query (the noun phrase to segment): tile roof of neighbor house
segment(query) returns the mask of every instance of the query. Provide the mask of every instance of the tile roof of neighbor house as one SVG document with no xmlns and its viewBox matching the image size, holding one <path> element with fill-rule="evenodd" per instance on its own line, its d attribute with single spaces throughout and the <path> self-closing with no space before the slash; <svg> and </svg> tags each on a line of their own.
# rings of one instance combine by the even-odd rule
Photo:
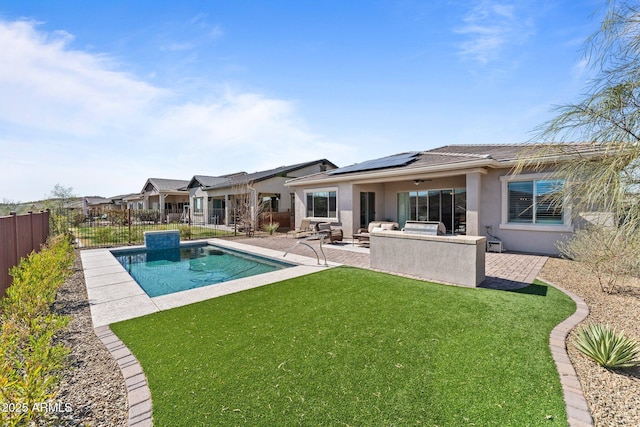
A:
<svg viewBox="0 0 640 427">
<path fill-rule="evenodd" d="M 338 168 L 335 164 L 326 159 L 320 159 L 312 161 L 286 166 L 282 166 L 277 168 L 229 177 L 222 181 L 210 186 L 205 187 L 204 189 L 212 189 L 230 187 L 237 181 L 248 182 L 257 182 L 279 176 L 286 178 L 288 173 L 319 163 L 324 164 L 333 168 Z"/>
<path fill-rule="evenodd" d="M 95 197 L 85 197 L 84 200 L 88 206 L 95 205 L 105 204 L 109 204 L 113 203 L 112 199 L 98 196 L 93 196 Z"/>
<path fill-rule="evenodd" d="M 338 180 L 383 171 L 408 173 L 413 170 L 428 173 L 430 168 L 448 168 L 452 169 L 470 167 L 508 167 L 513 165 L 521 156 L 532 157 L 540 150 L 553 147 L 553 151 L 544 152 L 552 159 L 557 159 L 558 156 L 594 153 L 598 151 L 598 146 L 593 144 L 579 143 L 566 143 L 562 144 L 488 144 L 466 145 L 449 145 L 424 151 L 407 152 L 370 160 L 329 171 L 290 180 L 286 183 L 292 184 L 325 179 L 333 179 Z"/>
<path fill-rule="evenodd" d="M 191 180 L 187 186 L 187 188 L 203 187 L 211 187 L 221 183 L 225 183 L 229 181 L 229 179 L 234 177 L 246 175 L 246 172 L 238 172 L 235 173 L 219 176 L 195 175 Z"/>
<path fill-rule="evenodd" d="M 149 184 L 153 185 L 158 191 L 175 191 L 186 190 L 187 185 L 190 184 L 188 180 L 165 179 L 161 178 L 149 178 L 143 189 L 143 192 Z"/>
<path fill-rule="evenodd" d="M 126 193 L 128 194 L 123 194 L 110 197 L 108 198 L 115 201 L 116 200 L 121 200 L 126 198 L 129 197 L 138 195 L 140 193 Z"/>
</svg>

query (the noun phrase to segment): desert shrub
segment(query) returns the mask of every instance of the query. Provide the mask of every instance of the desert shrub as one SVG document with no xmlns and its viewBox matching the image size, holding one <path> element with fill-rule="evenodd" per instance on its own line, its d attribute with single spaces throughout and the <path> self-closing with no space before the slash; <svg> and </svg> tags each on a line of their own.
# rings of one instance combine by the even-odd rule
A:
<svg viewBox="0 0 640 427">
<path fill-rule="evenodd" d="M 138 210 L 140 211 L 135 211 L 134 215 L 137 220 L 142 222 L 146 222 L 157 223 L 160 221 L 160 212 L 155 210 Z"/>
<path fill-rule="evenodd" d="M 109 210 L 111 211 L 107 211 L 107 217 L 110 223 L 114 225 L 122 226 L 127 224 L 128 220 L 126 211 L 114 210 Z"/>
<path fill-rule="evenodd" d="M 127 229 L 127 236 L 128 242 L 133 243 L 142 242 L 144 239 L 144 237 L 142 229 L 136 228 L 130 228 L 132 229 Z"/>
<path fill-rule="evenodd" d="M 81 224 L 86 220 L 86 216 L 84 214 L 80 213 L 74 213 L 70 214 L 70 223 L 75 227 L 79 226 Z"/>
<path fill-rule="evenodd" d="M 110 227 L 100 227 L 95 230 L 95 234 L 94 236 L 95 242 L 99 244 L 103 244 L 110 243 L 114 241 L 114 230 Z"/>
<path fill-rule="evenodd" d="M 577 334 L 574 344 L 581 352 L 603 367 L 612 369 L 633 367 L 640 364 L 640 348 L 635 340 L 624 336 L 623 332 L 618 334 L 615 328 L 612 328 L 607 325 L 592 324 L 581 329 Z"/>
<path fill-rule="evenodd" d="M 277 222 L 272 222 L 274 223 L 264 224 L 263 227 L 264 231 L 266 231 L 269 235 L 273 235 L 274 231 L 275 233 L 279 227 L 279 223 Z"/>
<path fill-rule="evenodd" d="M 37 404 L 53 401 L 56 395 L 55 385 L 59 382 L 59 371 L 64 365 L 68 350 L 61 344 L 54 345 L 53 341 L 56 334 L 66 327 L 69 318 L 51 313 L 50 308 L 56 298 L 57 291 L 71 271 L 74 259 L 73 249 L 67 238 L 59 237 L 50 242 L 39 254 L 34 252 L 9 271 L 13 278 L 12 286 L 7 290 L 7 296 L 0 301 L 0 320 L 2 327 L 0 333 L 0 351 L 3 355 L 3 360 L 0 366 L 0 395 L 2 403 L 7 405 L 7 411 L 0 411 L 0 420 L 3 426 L 41 424 L 51 415 L 44 411 L 37 411 Z"/>
<path fill-rule="evenodd" d="M 190 226 L 184 225 L 180 225 L 178 228 L 180 232 L 180 238 L 183 239 L 191 239 L 192 235 L 192 231 Z"/>
<path fill-rule="evenodd" d="M 63 234 L 67 232 L 70 225 L 69 219 L 67 215 L 50 212 L 50 231 L 52 235 Z"/>
<path fill-rule="evenodd" d="M 619 283 L 631 276 L 638 276 L 640 269 L 640 233 L 636 233 L 634 228 L 630 225 L 616 226 L 592 226 L 577 230 L 570 240 L 558 243 L 558 248 L 564 256 L 579 262 L 586 266 L 589 271 L 596 277 L 603 292 L 610 293 L 614 292 Z"/>
</svg>

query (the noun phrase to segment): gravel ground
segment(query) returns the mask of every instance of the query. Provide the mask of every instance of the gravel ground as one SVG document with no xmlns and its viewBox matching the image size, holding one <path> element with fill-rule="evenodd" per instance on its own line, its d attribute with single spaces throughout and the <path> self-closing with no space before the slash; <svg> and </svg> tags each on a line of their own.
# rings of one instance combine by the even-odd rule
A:
<svg viewBox="0 0 640 427">
<path fill-rule="evenodd" d="M 57 313 L 68 315 L 71 319 L 67 332 L 58 340 L 71 349 L 70 358 L 70 368 L 66 370 L 60 384 L 60 391 L 56 401 L 71 405 L 72 411 L 62 417 L 57 425 L 68 426 L 115 427 L 128 425 L 128 409 L 125 385 L 120 369 L 111 355 L 94 333 L 79 253 L 77 252 L 73 275 L 69 278 L 59 292 L 54 308 Z"/>
<path fill-rule="evenodd" d="M 602 368 L 578 351 L 571 343 L 577 333 L 575 329 L 570 333 L 567 344 L 568 353 L 579 379 L 596 427 L 612 426 L 640 426 L 640 367 L 625 370 L 613 371 Z M 596 278 L 580 265 L 571 261 L 550 258 L 545 265 L 540 276 L 582 297 L 591 312 L 582 325 L 594 323 L 608 324 L 620 331 L 640 342 L 640 279 L 620 287 L 617 293 L 609 294 L 602 292 Z"/>
</svg>

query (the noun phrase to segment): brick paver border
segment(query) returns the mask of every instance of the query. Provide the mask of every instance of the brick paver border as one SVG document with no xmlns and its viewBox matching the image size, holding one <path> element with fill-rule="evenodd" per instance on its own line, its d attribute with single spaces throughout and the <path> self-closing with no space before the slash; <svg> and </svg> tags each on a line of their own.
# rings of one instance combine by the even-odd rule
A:
<svg viewBox="0 0 640 427">
<path fill-rule="evenodd" d="M 576 311 L 569 317 L 555 327 L 551 332 L 549 342 L 550 349 L 558 371 L 563 391 L 569 425 L 572 427 L 593 427 L 594 425 L 587 402 L 584 396 L 578 377 L 567 352 L 566 341 L 569 332 L 587 317 L 589 312 L 588 307 L 582 298 L 563 288 L 543 278 L 538 277 L 539 280 L 556 288 L 570 297 L 576 304 Z"/>
<path fill-rule="evenodd" d="M 94 329 L 96 335 L 111 353 L 119 366 L 124 378 L 127 392 L 129 411 L 128 425 L 132 427 L 150 427 L 153 425 L 152 418 L 152 407 L 151 396 L 146 377 L 140 365 L 135 357 L 126 346 L 111 330 L 108 326 L 101 326 Z"/>
</svg>

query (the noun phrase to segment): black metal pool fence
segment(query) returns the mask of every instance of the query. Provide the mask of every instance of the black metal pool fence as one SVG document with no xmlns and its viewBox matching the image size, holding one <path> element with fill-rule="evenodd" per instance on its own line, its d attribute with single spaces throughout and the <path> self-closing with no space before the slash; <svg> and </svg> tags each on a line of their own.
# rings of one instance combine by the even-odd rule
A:
<svg viewBox="0 0 640 427">
<path fill-rule="evenodd" d="M 65 209 L 52 210 L 50 218 L 52 233 L 68 233 L 72 235 L 79 247 L 86 248 L 142 244 L 144 240 L 144 231 L 179 229 L 182 240 L 186 240 L 225 236 L 234 234 L 234 228 L 215 223 L 211 224 L 200 221 L 194 221 L 188 210 L 175 211 L 171 210 L 98 209 L 93 208 L 86 213 Z"/>
</svg>

